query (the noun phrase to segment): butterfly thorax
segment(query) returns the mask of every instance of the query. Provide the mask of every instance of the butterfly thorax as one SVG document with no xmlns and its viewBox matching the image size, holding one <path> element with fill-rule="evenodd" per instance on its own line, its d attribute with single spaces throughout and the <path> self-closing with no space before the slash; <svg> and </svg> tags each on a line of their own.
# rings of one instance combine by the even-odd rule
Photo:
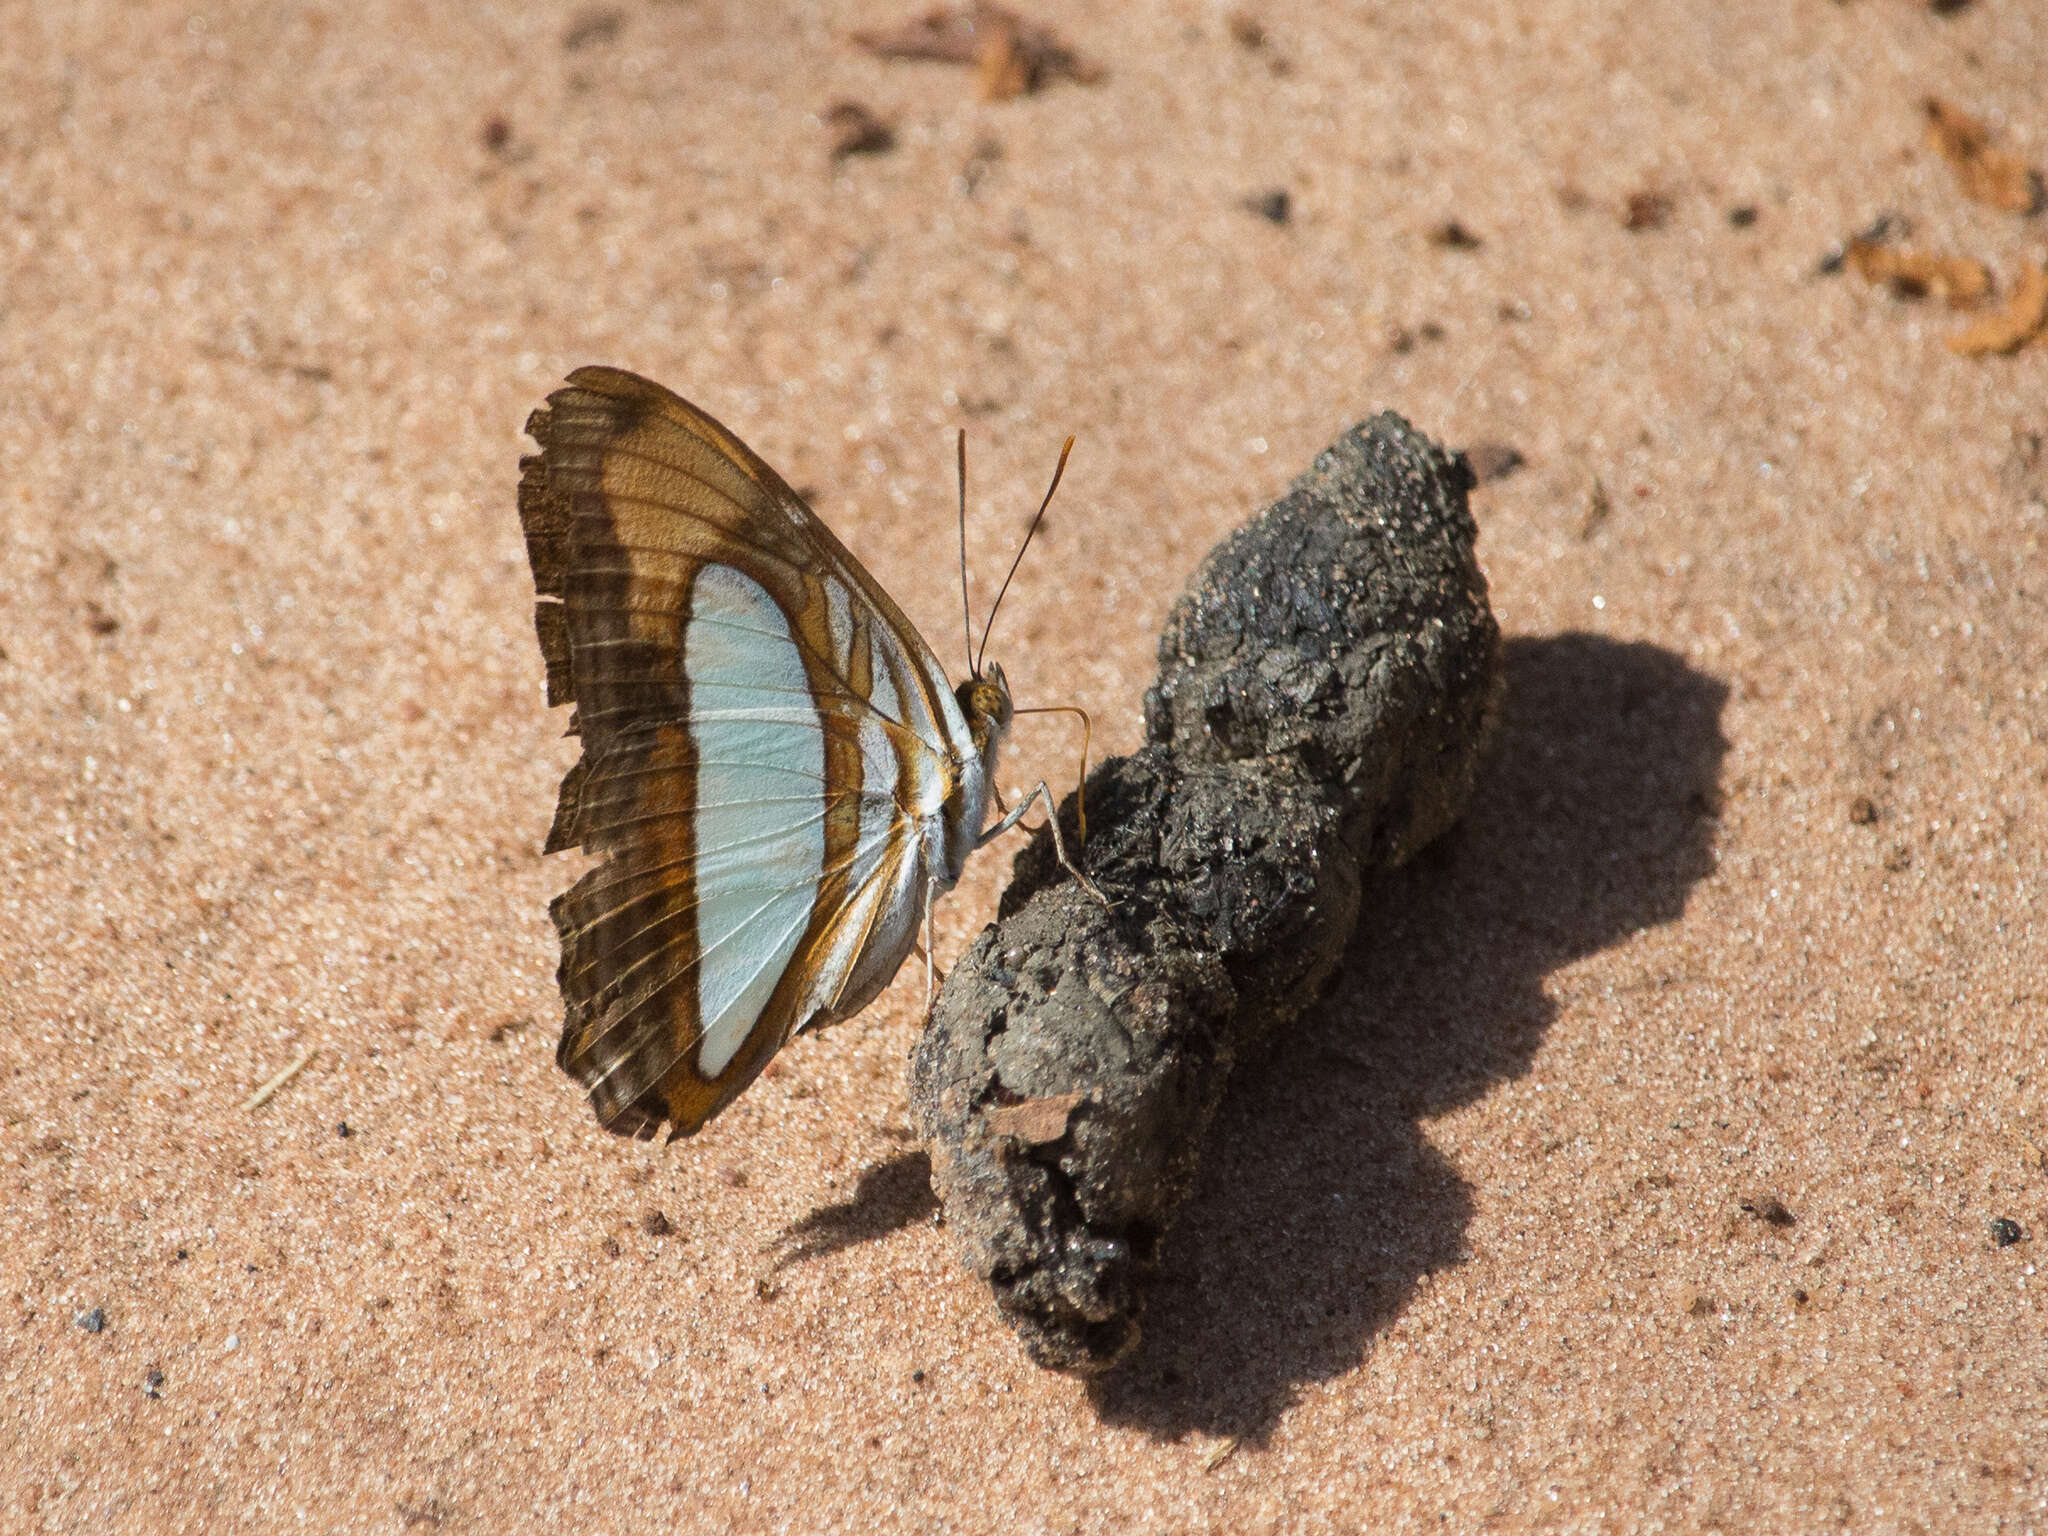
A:
<svg viewBox="0 0 2048 1536">
<path fill-rule="evenodd" d="M 938 872 L 941 885 L 948 890 L 956 883 L 968 857 L 977 844 L 993 794 L 998 752 L 1013 719 L 1013 705 L 1000 664 L 990 663 L 986 673 L 965 680 L 955 689 L 955 699 L 966 724 L 973 749 L 973 759 L 959 764 L 959 778 L 945 805 L 943 815 L 944 837 L 943 866 Z"/>
</svg>

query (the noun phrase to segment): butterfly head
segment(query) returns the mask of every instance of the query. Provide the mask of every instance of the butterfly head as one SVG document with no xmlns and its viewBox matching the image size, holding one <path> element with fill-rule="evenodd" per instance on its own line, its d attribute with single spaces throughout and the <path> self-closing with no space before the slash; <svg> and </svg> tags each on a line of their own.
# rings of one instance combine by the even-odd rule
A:
<svg viewBox="0 0 2048 1536">
<path fill-rule="evenodd" d="M 956 690 L 956 699 L 969 728 L 971 737 L 987 772 L 993 774 L 995 754 L 1012 721 L 1015 707 L 1000 663 L 989 662 L 981 673 L 962 682 Z"/>
</svg>

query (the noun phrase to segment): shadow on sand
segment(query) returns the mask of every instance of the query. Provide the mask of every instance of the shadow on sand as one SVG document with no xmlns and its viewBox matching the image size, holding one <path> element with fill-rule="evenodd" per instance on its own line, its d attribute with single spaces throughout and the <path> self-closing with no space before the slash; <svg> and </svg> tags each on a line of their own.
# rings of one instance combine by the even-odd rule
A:
<svg viewBox="0 0 2048 1536">
<path fill-rule="evenodd" d="M 781 1251 L 773 1267 L 776 1271 L 877 1239 L 931 1217 L 940 1207 L 931 1185 L 931 1164 L 924 1150 L 905 1151 L 863 1171 L 852 1194 L 844 1201 L 821 1207 L 783 1231 L 776 1241 Z"/>
<path fill-rule="evenodd" d="M 1398 1316 L 1425 1275 L 1461 1263 L 1473 1205 L 1470 1186 L 1429 1143 L 1419 1121 L 1465 1104 L 1526 1071 L 1556 1011 L 1541 990 L 1546 974 L 1643 928 L 1676 920 L 1693 885 L 1712 870 L 1724 687 L 1667 650 L 1581 634 L 1508 643 L 1506 713 L 1496 755 L 1462 827 L 1404 869 L 1370 878 L 1352 957 L 1329 998 L 1234 1080 L 1209 1135 L 1203 1171 L 1152 1282 L 1139 1355 L 1093 1391 L 1101 1418 L 1170 1438 L 1192 1431 L 1262 1438 L 1302 1385 L 1353 1369 L 1376 1334 Z"/>
</svg>

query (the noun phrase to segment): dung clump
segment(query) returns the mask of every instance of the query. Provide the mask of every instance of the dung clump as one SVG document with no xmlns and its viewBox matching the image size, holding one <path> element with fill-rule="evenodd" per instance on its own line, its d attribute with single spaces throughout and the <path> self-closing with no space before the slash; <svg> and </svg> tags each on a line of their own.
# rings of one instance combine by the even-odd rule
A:
<svg viewBox="0 0 2048 1536">
<path fill-rule="evenodd" d="M 1175 606 L 1161 638 L 1159 677 L 1145 698 L 1148 744 L 1090 774 L 1088 870 L 1113 904 L 1105 908 L 1064 875 L 1043 832 L 1019 856 L 997 920 L 951 971 L 911 1062 L 911 1099 L 952 1231 L 1034 1359 L 1049 1368 L 1094 1375 L 1122 1360 L 1137 1343 L 1144 1280 L 1199 1165 L 1204 1134 L 1232 1070 L 1316 1001 L 1353 937 L 1365 873 L 1404 861 L 1454 824 L 1469 801 L 1500 696 L 1499 635 L 1475 556 L 1469 467 L 1389 412 L 1349 430 L 1268 510 L 1215 547 Z M 1070 842 L 1079 834 L 1071 795 L 1059 814 Z"/>
</svg>

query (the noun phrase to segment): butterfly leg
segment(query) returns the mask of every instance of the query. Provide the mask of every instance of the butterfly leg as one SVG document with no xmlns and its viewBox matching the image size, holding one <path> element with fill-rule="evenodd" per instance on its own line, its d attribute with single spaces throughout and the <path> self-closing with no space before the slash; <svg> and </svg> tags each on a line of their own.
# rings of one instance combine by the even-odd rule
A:
<svg viewBox="0 0 2048 1536">
<path fill-rule="evenodd" d="M 932 986 L 943 987 L 948 973 L 933 964 L 930 953 L 922 943 L 913 942 L 912 951 L 920 961 L 924 962 L 928 971 L 928 989 Z"/>
<path fill-rule="evenodd" d="M 914 944 L 924 962 L 926 975 L 924 1014 L 928 1019 L 933 1011 L 936 967 L 933 957 L 934 916 L 937 890 L 936 876 L 928 874 L 925 893 L 924 940 L 922 945 Z M 936 977 L 940 982 L 944 977 Z"/>
<path fill-rule="evenodd" d="M 1047 824 L 1051 831 L 1057 861 L 1087 892 L 1107 908 L 1114 905 L 1068 856 L 1059 827 L 1055 803 L 1047 783 L 1042 780 L 1021 801 L 1000 820 L 980 835 L 976 843 L 977 850 L 1017 825 L 1034 803 L 1042 798 L 1047 808 Z"/>
</svg>

